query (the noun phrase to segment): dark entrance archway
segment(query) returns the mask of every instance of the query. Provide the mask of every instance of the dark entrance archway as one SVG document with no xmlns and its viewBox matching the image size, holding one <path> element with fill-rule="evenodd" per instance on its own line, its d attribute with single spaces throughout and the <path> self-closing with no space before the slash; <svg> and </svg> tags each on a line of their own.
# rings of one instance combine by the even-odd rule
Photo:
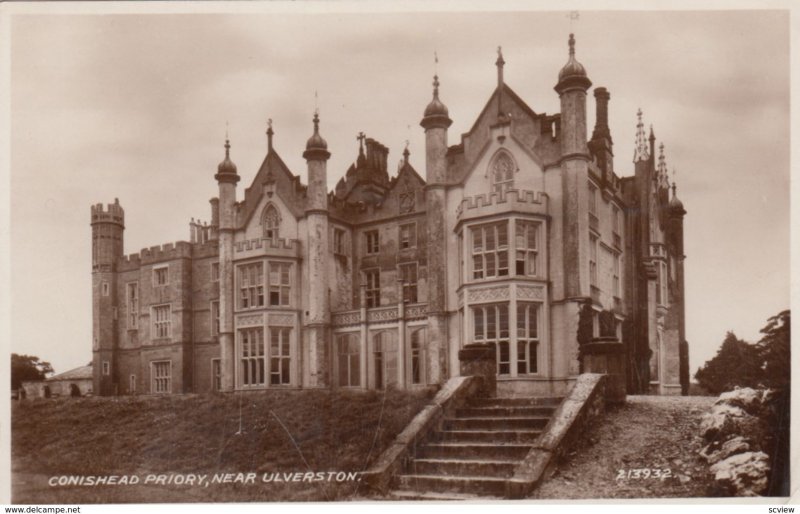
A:
<svg viewBox="0 0 800 514">
<path fill-rule="evenodd" d="M 50 398 L 51 396 L 51 391 L 49 386 L 45 385 L 43 388 L 43 394 L 44 398 Z"/>
<path fill-rule="evenodd" d="M 81 395 L 79 387 L 75 384 L 70 384 L 70 396 L 73 397 L 80 397 Z"/>
</svg>

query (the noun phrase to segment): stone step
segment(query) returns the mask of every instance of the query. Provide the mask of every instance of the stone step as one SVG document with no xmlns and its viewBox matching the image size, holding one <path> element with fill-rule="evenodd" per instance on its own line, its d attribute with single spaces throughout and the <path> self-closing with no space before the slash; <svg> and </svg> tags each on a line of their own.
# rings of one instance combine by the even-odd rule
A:
<svg viewBox="0 0 800 514">
<path fill-rule="evenodd" d="M 557 406 L 483 406 L 481 407 L 467 407 L 456 409 L 456 417 L 509 417 L 532 416 L 544 416 L 551 417 Z"/>
<path fill-rule="evenodd" d="M 521 459 L 525 457 L 531 448 L 532 444 L 518 444 L 510 443 L 502 444 L 480 443 L 440 442 L 433 442 L 418 447 L 416 458 L 445 458 L 498 460 L 515 459 Z"/>
<path fill-rule="evenodd" d="M 528 416 L 524 417 L 502 417 L 500 418 L 492 417 L 449 418 L 444 420 L 443 425 L 443 430 L 467 430 L 490 429 L 499 430 L 530 429 L 540 429 L 546 426 L 551 417 L 548 416 Z"/>
<path fill-rule="evenodd" d="M 470 501 L 481 500 L 502 499 L 502 497 L 482 496 L 467 493 L 445 492 L 422 491 L 408 490 L 395 490 L 390 492 L 387 498 L 388 500 L 409 501 Z"/>
<path fill-rule="evenodd" d="M 507 443 L 534 443 L 538 438 L 542 430 L 449 430 L 445 431 L 434 432 L 431 436 L 431 440 L 437 441 L 464 442 Z"/>
<path fill-rule="evenodd" d="M 563 401 L 563 397 L 553 396 L 540 396 L 536 397 L 508 398 L 493 398 L 479 397 L 473 398 L 468 402 L 469 406 L 476 407 L 502 407 L 517 406 L 557 406 Z"/>
<path fill-rule="evenodd" d="M 417 475 L 458 476 L 485 476 L 509 478 L 513 476 L 515 467 L 519 460 L 489 460 L 467 459 L 413 459 L 407 467 L 407 473 Z"/>
<path fill-rule="evenodd" d="M 471 476 L 461 476 L 455 477 L 432 475 L 422 475 L 406 474 L 397 476 L 397 487 L 402 490 L 448 492 L 486 494 L 500 496 L 505 495 L 506 478 Z"/>
</svg>

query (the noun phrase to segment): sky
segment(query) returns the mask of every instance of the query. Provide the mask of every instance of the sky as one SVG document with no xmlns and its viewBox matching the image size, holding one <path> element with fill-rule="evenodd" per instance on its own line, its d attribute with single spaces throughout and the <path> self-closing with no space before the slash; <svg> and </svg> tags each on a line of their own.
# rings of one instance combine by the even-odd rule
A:
<svg viewBox="0 0 800 514">
<path fill-rule="evenodd" d="M 331 189 L 356 157 L 360 130 L 389 147 L 390 170 L 394 170 L 408 139 L 412 166 L 424 173 L 424 135 L 419 123 L 430 96 L 436 51 L 441 96 L 451 112 L 450 145 L 469 129 L 496 86 L 496 46 L 503 47 L 505 80 L 535 112 L 558 113 L 557 73 L 566 61 L 568 32 L 575 32 L 577 55 L 595 86 L 606 86 L 611 94 L 609 113 L 617 174 L 631 175 L 637 108 L 665 147 L 668 166 L 677 170 L 678 195 L 687 209 L 685 228 L 687 323 L 691 374 L 715 353 L 728 330 L 754 343 L 768 317 L 789 306 L 790 161 L 789 148 L 789 17 L 786 11 L 582 11 L 575 21 L 565 12 L 355 12 L 346 13 L 187 14 L 17 15 L 11 18 L 10 151 L 11 352 L 36 355 L 51 362 L 59 373 L 91 360 L 91 257 L 90 204 L 120 201 L 126 213 L 125 253 L 189 237 L 189 218 L 210 219 L 209 198 L 216 195 L 215 168 L 222 158 L 227 123 L 232 157 L 242 177 L 240 197 L 266 155 L 266 119 L 273 119 L 275 148 L 293 172 L 306 180 L 303 152 L 315 106 L 320 110 L 321 132 L 329 143 L 328 185 Z M 589 92 L 589 134 L 594 123 L 594 99 Z"/>
</svg>

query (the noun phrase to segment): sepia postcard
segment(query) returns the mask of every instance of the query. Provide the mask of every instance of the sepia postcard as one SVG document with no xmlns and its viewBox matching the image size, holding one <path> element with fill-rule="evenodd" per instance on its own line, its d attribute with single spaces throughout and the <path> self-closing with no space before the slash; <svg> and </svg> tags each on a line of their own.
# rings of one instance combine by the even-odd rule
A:
<svg viewBox="0 0 800 514">
<path fill-rule="evenodd" d="M 510 500 L 705 500 L 783 505 L 791 500 L 790 145 L 791 10 L 788 4 L 769 9 L 698 10 L 690 4 L 654 10 L 578 10 L 547 4 L 312 2 L 43 3 L 1 5 L 5 123 L 7 249 L 3 257 L 4 361 L 10 371 L 10 395 L 5 392 L 2 501 L 18 505 L 174 504 L 314 502 L 460 502 L 509 504 Z"/>
</svg>

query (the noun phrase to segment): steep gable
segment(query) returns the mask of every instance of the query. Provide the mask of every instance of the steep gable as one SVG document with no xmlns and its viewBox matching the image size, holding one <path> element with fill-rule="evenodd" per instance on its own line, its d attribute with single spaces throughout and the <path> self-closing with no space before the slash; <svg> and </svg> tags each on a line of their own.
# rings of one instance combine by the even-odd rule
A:
<svg viewBox="0 0 800 514">
<path fill-rule="evenodd" d="M 301 183 L 300 178 L 292 173 L 274 149 L 270 149 L 267 154 L 258 172 L 249 187 L 245 189 L 243 200 L 239 203 L 238 224 L 240 228 L 246 226 L 255 213 L 264 194 L 265 185 L 274 181 L 274 194 L 278 196 L 296 218 L 302 217 L 304 213 L 306 186 Z"/>
</svg>

